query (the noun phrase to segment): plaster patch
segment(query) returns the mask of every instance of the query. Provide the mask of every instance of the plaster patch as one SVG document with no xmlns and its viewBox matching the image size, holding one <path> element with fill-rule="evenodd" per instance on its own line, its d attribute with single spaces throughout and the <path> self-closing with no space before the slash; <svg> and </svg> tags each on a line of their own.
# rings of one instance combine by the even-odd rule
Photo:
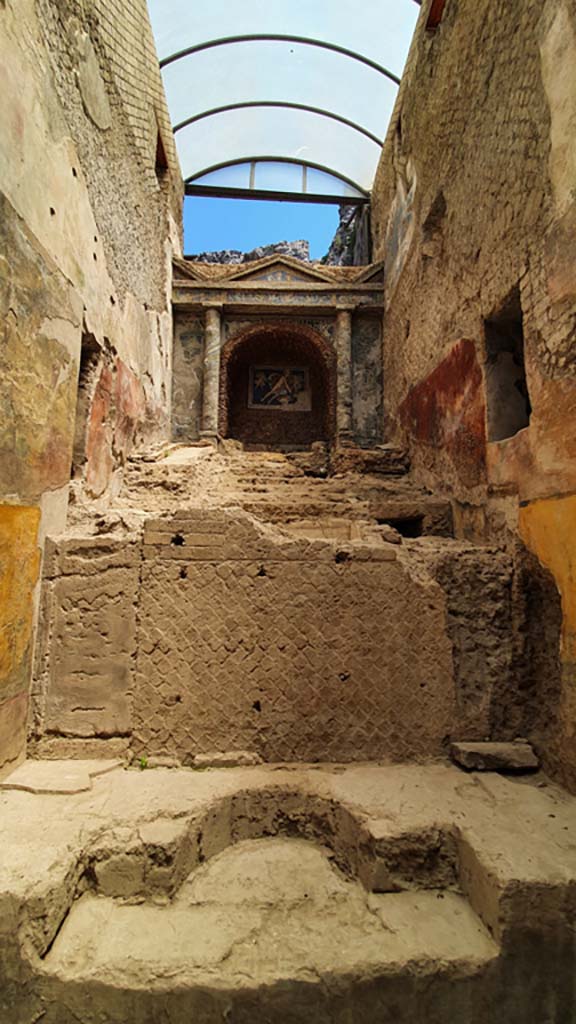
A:
<svg viewBox="0 0 576 1024">
<path fill-rule="evenodd" d="M 576 33 L 573 20 L 565 4 L 558 4 L 557 0 L 548 0 L 543 15 L 544 34 L 540 44 L 542 77 L 551 117 L 549 168 L 555 202 L 559 213 L 563 214 L 576 199 L 576 149 L 574 142 L 576 131 Z"/>
<path fill-rule="evenodd" d="M 48 338 L 56 341 L 66 349 L 73 360 L 78 360 L 80 352 L 80 344 L 81 340 L 80 331 L 81 322 L 77 321 L 74 322 L 68 319 L 61 317 L 56 317 L 52 318 L 45 318 L 40 325 L 40 332 Z"/>
<path fill-rule="evenodd" d="M 112 115 L 110 105 L 94 48 L 90 39 L 86 33 L 82 33 L 78 40 L 78 47 L 81 57 L 77 75 L 77 80 L 85 110 L 88 115 L 97 127 L 103 130 L 109 129 L 112 124 Z"/>
<path fill-rule="evenodd" d="M 3 776 L 14 768 L 17 763 L 25 757 L 28 698 L 27 693 L 21 693 L 16 696 L 0 704 L 0 775 Z"/>
<path fill-rule="evenodd" d="M 520 509 L 519 521 L 520 533 L 527 546 L 552 573 L 562 597 L 562 604 L 564 617 L 563 628 L 563 659 L 572 661 L 576 661 L 576 494 L 560 498 L 551 498 L 533 502 Z"/>
</svg>

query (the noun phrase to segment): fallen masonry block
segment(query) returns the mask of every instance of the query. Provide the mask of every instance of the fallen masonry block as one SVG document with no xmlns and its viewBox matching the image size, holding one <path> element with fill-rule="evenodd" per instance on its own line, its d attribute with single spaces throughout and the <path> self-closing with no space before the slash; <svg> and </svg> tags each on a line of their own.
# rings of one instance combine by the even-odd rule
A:
<svg viewBox="0 0 576 1024">
<path fill-rule="evenodd" d="M 120 759 L 80 760 L 54 760 L 27 760 L 17 767 L 0 785 L 2 791 L 18 790 L 38 794 L 75 794 L 92 790 L 92 779 L 123 767 Z"/>
<path fill-rule="evenodd" d="M 160 755 L 156 756 L 151 756 L 147 758 L 145 767 L 152 769 L 153 768 L 163 768 L 176 769 L 181 767 L 180 761 L 178 758 L 166 755 Z"/>
<path fill-rule="evenodd" d="M 513 773 L 533 771 L 539 768 L 539 760 L 530 744 L 523 741 L 509 742 L 459 742 L 451 744 L 451 756 L 454 762 L 467 770 Z"/>
</svg>

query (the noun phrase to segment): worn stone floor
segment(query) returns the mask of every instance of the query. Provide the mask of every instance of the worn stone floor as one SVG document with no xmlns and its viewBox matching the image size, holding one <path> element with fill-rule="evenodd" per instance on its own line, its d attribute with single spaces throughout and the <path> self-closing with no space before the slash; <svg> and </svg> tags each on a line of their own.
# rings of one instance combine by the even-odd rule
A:
<svg viewBox="0 0 576 1024">
<path fill-rule="evenodd" d="M 331 464 L 323 445 L 310 452 L 287 454 L 279 452 L 247 452 L 235 441 L 223 441 L 217 449 L 209 444 L 165 444 L 134 455 L 128 461 L 122 485 L 111 503 L 107 501 L 98 514 L 98 502 L 86 500 L 80 487 L 73 487 L 67 529 L 69 535 L 138 531 L 145 518 L 191 507 L 239 507 L 268 522 L 283 523 L 298 519 L 336 517 L 371 520 L 423 516 L 425 533 L 451 535 L 451 503 L 436 498 L 410 479 L 404 454 L 392 446 L 382 446 L 369 452 L 354 448 L 336 464 Z"/>
<path fill-rule="evenodd" d="M 538 773 L 524 779 L 465 772 L 448 765 L 264 766 L 199 770 L 157 768 L 127 769 L 117 762 L 28 762 L 5 780 L 0 792 L 0 970 L 0 1021 L 12 1024 L 217 1024 L 274 1024 L 409 1021 L 413 1024 L 568 1024 L 575 1019 L 573 919 L 576 908 L 576 800 Z"/>
</svg>

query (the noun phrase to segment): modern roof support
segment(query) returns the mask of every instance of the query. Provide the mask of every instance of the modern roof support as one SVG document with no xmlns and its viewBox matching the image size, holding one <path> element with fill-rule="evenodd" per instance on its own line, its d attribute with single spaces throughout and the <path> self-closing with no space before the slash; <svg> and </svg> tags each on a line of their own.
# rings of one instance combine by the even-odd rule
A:
<svg viewBox="0 0 576 1024">
<path fill-rule="evenodd" d="M 251 34 L 230 36 L 206 41 L 176 52 L 160 61 L 160 67 L 163 68 L 174 62 L 207 49 L 233 44 L 247 42 L 275 41 L 288 42 L 317 47 L 341 54 L 371 68 L 386 77 L 398 86 L 401 80 L 394 74 L 383 66 L 367 57 L 340 45 L 322 40 L 302 36 L 283 34 L 259 34 Z"/>
<path fill-rule="evenodd" d="M 310 105 L 293 102 L 281 101 L 248 101 L 246 102 L 233 103 L 213 108 L 194 115 L 182 121 L 172 129 L 175 134 L 182 129 L 203 119 L 229 111 L 253 108 L 266 108 L 268 107 L 301 110 L 329 118 L 357 131 L 367 137 L 379 147 L 383 147 L 383 140 L 355 122 L 333 112 Z"/>
<path fill-rule="evenodd" d="M 369 201 L 370 195 L 361 185 L 330 167 L 322 164 L 299 160 L 295 158 L 275 155 L 252 155 L 216 164 L 202 169 L 185 179 L 186 194 L 230 195 L 242 193 L 248 198 L 256 198 L 256 191 L 260 193 L 257 198 L 278 198 L 280 194 L 266 190 L 255 190 L 254 185 L 254 167 L 260 163 L 283 163 L 301 167 L 303 172 L 303 187 L 301 193 L 282 193 L 282 199 L 292 195 L 295 201 L 308 201 L 346 203 L 360 203 Z M 306 189 L 307 169 L 317 170 L 331 176 L 356 190 L 357 196 L 331 196 L 316 197 L 313 201 Z M 198 180 L 213 172 L 229 167 L 238 166 L 245 164 L 252 164 L 249 190 L 234 189 L 201 185 Z M 210 193 L 206 192 L 206 188 L 211 188 Z"/>
<path fill-rule="evenodd" d="M 325 205 L 342 205 L 359 206 L 366 205 L 369 201 L 369 196 L 349 196 L 345 197 L 332 195 L 325 193 L 299 193 L 265 189 L 249 189 L 221 186 L 200 185 L 192 183 L 185 183 L 185 195 L 218 198 L 232 198 L 248 200 L 273 201 L 316 204 Z"/>
<path fill-rule="evenodd" d="M 411 32 L 418 20 L 414 2 L 423 16 L 435 0 L 370 0 L 367 18 L 350 33 L 348 0 L 330 0 L 329 40 L 323 37 L 327 26 L 313 6 L 293 4 L 282 33 L 266 30 L 277 28 L 268 11 L 262 12 L 256 0 L 246 19 L 229 0 L 215 0 L 205 20 L 188 0 L 149 0 L 176 142 L 188 194 L 334 203 L 366 203 L 383 143 L 382 128 L 391 113 L 400 81 L 399 68 L 406 55 L 408 26 Z M 168 8 L 173 7 L 174 18 L 166 17 Z"/>
</svg>

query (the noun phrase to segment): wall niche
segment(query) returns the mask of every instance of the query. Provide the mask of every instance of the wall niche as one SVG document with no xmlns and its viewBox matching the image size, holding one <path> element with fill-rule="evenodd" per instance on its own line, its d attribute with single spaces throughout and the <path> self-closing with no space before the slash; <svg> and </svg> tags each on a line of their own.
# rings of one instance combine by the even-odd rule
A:
<svg viewBox="0 0 576 1024">
<path fill-rule="evenodd" d="M 488 441 L 495 442 L 510 438 L 529 425 L 531 413 L 531 406 L 525 371 L 523 318 L 519 290 L 517 285 L 509 294 L 497 311 L 484 321 L 486 358 L 485 370 L 488 426 Z"/>
</svg>

